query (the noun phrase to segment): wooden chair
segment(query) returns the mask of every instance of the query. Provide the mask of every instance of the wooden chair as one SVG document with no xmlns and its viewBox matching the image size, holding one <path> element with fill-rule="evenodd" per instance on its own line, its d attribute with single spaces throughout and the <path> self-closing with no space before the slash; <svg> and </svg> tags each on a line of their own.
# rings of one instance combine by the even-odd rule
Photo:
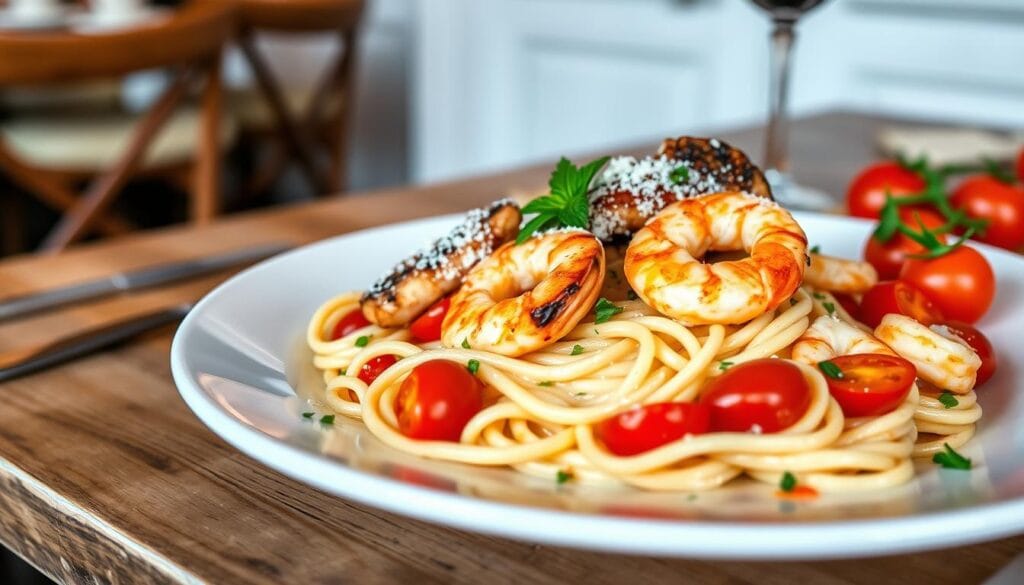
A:
<svg viewBox="0 0 1024 585">
<path fill-rule="evenodd" d="M 252 70 L 261 94 L 260 103 L 242 102 L 234 107 L 244 128 L 247 122 L 258 125 L 265 120 L 274 120 L 271 150 L 250 181 L 246 191 L 262 192 L 277 178 L 291 158 L 297 162 L 317 196 L 343 191 L 347 182 L 346 165 L 349 123 L 354 99 L 354 68 L 359 27 L 364 8 L 364 0 L 241 0 L 239 45 Z M 339 36 L 342 48 L 336 60 L 329 68 L 325 77 L 310 95 L 283 91 L 255 45 L 255 35 L 260 31 L 291 33 L 334 32 Z M 325 167 L 322 155 L 324 147 L 329 156 Z"/>
<path fill-rule="evenodd" d="M 226 131 L 221 118 L 222 89 L 220 75 L 222 49 L 236 29 L 236 4 L 220 0 L 193 0 L 167 18 L 133 28 L 94 34 L 57 33 L 0 35 L 0 87 L 48 86 L 118 77 L 141 70 L 163 69 L 169 71 L 169 82 L 162 94 L 126 135 L 109 137 L 124 148 L 97 158 L 86 140 L 98 133 L 94 117 L 82 116 L 69 126 L 66 118 L 48 117 L 33 125 L 17 117 L 0 124 L 0 172 L 45 203 L 66 212 L 42 244 L 42 251 L 57 252 L 94 230 L 115 234 L 131 228 L 125 221 L 104 213 L 130 178 L 163 162 L 160 149 L 186 155 L 195 148 L 186 170 L 191 184 L 190 218 L 197 223 L 209 222 L 218 212 L 219 156 Z M 180 106 L 198 81 L 204 83 L 199 111 L 183 117 Z M 182 128 L 198 129 L 196 141 L 183 146 L 173 140 Z M 83 194 L 76 193 L 72 186 L 87 176 L 89 182 Z M 162 132 L 167 126 L 180 128 L 178 132 Z M 97 164 L 103 168 L 84 168 Z"/>
</svg>

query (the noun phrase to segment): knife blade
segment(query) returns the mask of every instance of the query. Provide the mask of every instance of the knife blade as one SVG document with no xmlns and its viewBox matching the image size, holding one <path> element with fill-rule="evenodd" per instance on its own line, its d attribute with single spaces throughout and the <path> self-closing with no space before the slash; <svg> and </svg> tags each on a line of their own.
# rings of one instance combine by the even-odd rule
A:
<svg viewBox="0 0 1024 585">
<path fill-rule="evenodd" d="M 206 275 L 235 266 L 255 262 L 288 250 L 292 246 L 282 243 L 269 243 L 201 258 L 165 264 L 116 274 L 99 279 L 0 301 L 0 321 L 8 320 L 38 312 L 119 293 L 147 288 Z"/>
</svg>

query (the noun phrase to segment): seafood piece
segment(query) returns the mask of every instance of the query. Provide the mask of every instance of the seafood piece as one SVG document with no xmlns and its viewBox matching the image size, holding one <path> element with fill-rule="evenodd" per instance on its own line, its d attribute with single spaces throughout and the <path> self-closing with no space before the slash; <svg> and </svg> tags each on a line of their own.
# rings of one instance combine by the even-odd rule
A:
<svg viewBox="0 0 1024 585">
<path fill-rule="evenodd" d="M 462 286 L 452 298 L 451 305 L 442 325 L 442 342 L 448 347 L 457 347 L 465 343 L 472 348 L 512 356 L 518 356 L 539 349 L 560 339 L 573 329 L 595 304 L 604 279 L 605 261 L 603 246 L 592 234 L 579 230 L 561 230 L 535 236 L 520 245 L 506 244 L 470 272 Z"/>
<path fill-rule="evenodd" d="M 797 340 L 790 351 L 793 360 L 813 365 L 837 356 L 859 354 L 876 354 L 897 355 L 892 349 L 878 339 L 866 332 L 845 322 L 830 316 L 819 316 Z"/>
<path fill-rule="evenodd" d="M 773 309 L 790 297 L 800 285 L 806 264 L 806 235 L 787 211 L 769 200 L 739 193 L 721 193 L 672 203 L 635 235 L 628 248 L 625 263 L 625 273 L 634 291 L 652 308 L 687 325 L 742 323 Z M 732 251 L 745 250 L 750 257 L 704 264 L 701 259 L 707 251 Z"/>
<path fill-rule="evenodd" d="M 855 294 L 865 292 L 878 282 L 878 273 L 870 263 L 839 258 L 814 253 L 810 253 L 810 264 L 804 275 L 804 282 L 817 290 Z"/>
<path fill-rule="evenodd" d="M 887 314 L 875 330 L 875 336 L 891 347 L 897 354 L 915 365 L 919 377 L 939 388 L 966 395 L 974 386 L 977 372 L 981 365 L 981 360 L 971 347 L 946 327 L 939 325 L 928 327 L 909 317 L 897 314 Z"/>
<path fill-rule="evenodd" d="M 490 256 L 495 249 L 517 236 L 521 219 L 521 213 L 517 204 L 507 199 L 502 199 L 485 208 L 469 211 L 464 221 L 443 238 L 437 240 L 428 248 L 418 252 L 401 262 L 377 281 L 363 295 L 360 302 L 363 315 L 371 322 L 383 327 L 398 327 L 406 325 L 436 302 L 456 289 L 470 270 L 482 260 Z"/>
<path fill-rule="evenodd" d="M 743 152 L 715 139 L 682 137 L 664 140 L 657 157 L 617 157 L 612 159 L 599 177 L 591 194 L 591 224 L 593 233 L 604 242 L 628 239 L 663 208 L 675 201 L 712 193 L 740 191 L 771 199 L 771 191 L 760 170 L 752 164 Z"/>
</svg>

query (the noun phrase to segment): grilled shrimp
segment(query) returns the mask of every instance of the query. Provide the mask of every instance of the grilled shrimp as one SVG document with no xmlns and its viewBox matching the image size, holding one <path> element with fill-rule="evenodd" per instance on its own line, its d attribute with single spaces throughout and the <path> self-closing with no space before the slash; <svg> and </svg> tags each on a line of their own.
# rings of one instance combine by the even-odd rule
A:
<svg viewBox="0 0 1024 585">
<path fill-rule="evenodd" d="M 442 342 L 448 347 L 457 347 L 465 343 L 473 348 L 515 357 L 531 352 L 557 341 L 573 329 L 595 304 L 604 279 L 605 269 L 604 251 L 600 242 L 588 232 L 573 230 L 551 232 L 534 237 L 520 245 L 506 244 L 470 272 L 462 286 L 452 298 L 451 305 L 442 325 Z"/>
<path fill-rule="evenodd" d="M 894 351 L 883 342 L 869 334 L 843 321 L 829 316 L 819 316 L 797 340 L 791 350 L 791 359 L 813 365 L 837 356 L 857 354 L 876 354 L 897 355 Z"/>
<path fill-rule="evenodd" d="M 810 253 L 810 264 L 804 275 L 804 282 L 815 289 L 833 292 L 850 293 L 864 293 L 878 282 L 878 273 L 870 263 L 833 257 L 819 254 Z"/>
<path fill-rule="evenodd" d="M 687 325 L 742 323 L 775 308 L 793 294 L 801 283 L 806 265 L 806 238 L 804 232 L 787 211 L 771 201 L 739 193 L 720 193 L 699 198 L 682 200 L 667 207 L 635 235 L 628 248 L 624 267 L 627 278 L 635 292 L 651 307 Z M 704 263 L 700 260 L 707 251 L 733 251 L 741 249 L 749 253 L 749 257 L 738 260 Z"/>
<path fill-rule="evenodd" d="M 760 170 L 752 164 L 743 152 L 715 139 L 681 137 L 664 141 L 657 156 L 638 159 L 626 156 L 613 158 L 597 181 L 591 196 L 591 223 L 593 233 L 605 242 L 621 240 L 633 235 L 649 220 L 669 204 L 679 200 L 717 192 L 740 191 L 771 199 L 770 189 Z"/>
<path fill-rule="evenodd" d="M 974 387 L 977 372 L 981 365 L 981 360 L 969 345 L 944 326 L 939 325 L 928 327 L 909 317 L 897 314 L 890 314 L 885 316 L 875 330 L 875 335 L 894 350 L 899 355 L 914 364 L 917 370 L 918 377 L 938 387 L 955 393 L 966 394 Z"/>
<path fill-rule="evenodd" d="M 457 288 L 465 276 L 477 263 L 486 258 L 498 247 L 516 237 L 521 220 L 521 213 L 517 204 L 507 199 L 502 199 L 485 208 L 470 211 L 463 222 L 452 230 L 448 235 L 434 242 L 430 248 L 418 252 L 401 262 L 377 281 L 361 298 L 361 309 L 366 319 L 382 327 L 398 327 L 406 325 L 436 302 Z"/>
</svg>

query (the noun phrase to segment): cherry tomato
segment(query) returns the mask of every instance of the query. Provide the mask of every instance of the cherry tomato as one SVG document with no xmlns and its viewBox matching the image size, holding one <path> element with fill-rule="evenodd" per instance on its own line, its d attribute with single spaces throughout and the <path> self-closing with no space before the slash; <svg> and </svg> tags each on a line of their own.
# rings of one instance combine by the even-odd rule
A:
<svg viewBox="0 0 1024 585">
<path fill-rule="evenodd" d="M 955 321 L 948 321 L 941 324 L 967 343 L 978 355 L 982 362 L 977 374 L 975 386 L 980 386 L 990 379 L 997 369 L 997 359 L 991 342 L 976 328 L 966 323 Z"/>
<path fill-rule="evenodd" d="M 991 305 L 995 295 L 995 277 L 991 267 L 985 258 L 976 250 L 967 246 L 961 246 L 951 252 L 935 259 L 908 259 L 901 272 L 900 279 L 917 287 L 935 304 L 944 316 L 950 319 L 972 324 L 982 317 Z"/>
<path fill-rule="evenodd" d="M 897 278 L 907 255 L 920 254 L 926 251 L 924 247 L 902 233 L 897 232 L 892 238 L 885 242 L 881 242 L 873 237 L 869 237 L 865 245 L 864 254 L 865 260 L 875 268 L 881 280 L 893 280 Z M 899 209 L 899 215 L 902 222 L 916 231 L 920 229 L 918 220 L 930 229 L 938 228 L 946 223 L 945 219 L 940 213 L 933 209 L 921 206 L 906 206 Z M 946 241 L 945 235 L 938 235 L 940 240 Z"/>
<path fill-rule="evenodd" d="M 412 322 L 409 328 L 412 335 L 419 342 L 423 343 L 440 340 L 441 335 L 441 326 L 450 306 L 451 301 L 450 297 L 445 297 L 433 305 L 424 313 Z"/>
<path fill-rule="evenodd" d="M 482 407 L 482 395 L 480 382 L 468 371 L 466 365 L 446 360 L 432 360 L 416 366 L 402 384 L 396 398 L 396 411 L 400 432 L 409 438 L 427 440 L 458 441 L 465 425 Z"/>
<path fill-rule="evenodd" d="M 699 403 L 685 403 L 673 402 L 653 404 L 637 407 L 604 420 L 596 426 L 596 434 L 610 452 L 620 456 L 627 456 L 645 452 L 676 440 L 687 434 L 702 434 L 710 429 L 710 411 L 706 405 Z"/>
<path fill-rule="evenodd" d="M 896 162 L 888 161 L 872 165 L 864 169 L 850 184 L 847 194 L 847 204 L 850 215 L 872 219 L 878 218 L 886 199 L 887 193 L 895 197 L 919 193 L 925 189 L 926 183 L 920 176 Z"/>
<path fill-rule="evenodd" d="M 805 414 L 811 399 L 810 389 L 800 369 L 796 365 L 783 360 L 767 358 L 750 361 L 733 367 L 710 383 L 700 398 L 700 402 L 709 405 L 711 413 L 711 427 L 714 431 L 737 432 L 759 431 L 763 433 L 774 433 L 791 426 Z"/>
<path fill-rule="evenodd" d="M 928 325 L 942 320 L 942 313 L 935 304 L 920 290 L 914 286 L 902 281 L 885 281 L 875 285 L 863 295 L 858 316 L 860 321 L 872 328 L 877 327 L 885 315 L 892 313 L 908 316 L 924 324 Z"/>
<path fill-rule="evenodd" d="M 394 355 L 382 355 L 373 358 L 363 365 L 358 374 L 358 378 L 369 385 L 384 371 L 397 362 L 397 357 Z"/>
<path fill-rule="evenodd" d="M 984 231 L 972 237 L 977 240 L 1014 251 L 1024 245 L 1024 190 L 1021 186 L 1008 184 L 988 175 L 978 175 L 966 179 L 952 194 L 951 204 L 965 211 L 970 217 L 987 219 L 989 222 Z"/>
<path fill-rule="evenodd" d="M 830 360 L 842 373 L 842 378 L 826 377 L 830 393 L 839 404 L 846 416 L 853 417 L 876 416 L 892 411 L 905 399 L 916 377 L 916 369 L 913 364 L 901 357 L 881 354 L 856 354 L 836 357 Z"/>
<path fill-rule="evenodd" d="M 336 340 L 346 336 L 359 329 L 368 326 L 370 323 L 363 315 L 360 309 L 356 309 L 343 316 L 336 324 L 333 330 L 331 339 Z"/>
<path fill-rule="evenodd" d="M 859 310 L 859 305 L 855 299 L 851 295 L 843 293 L 837 293 L 832 293 L 832 294 L 846 312 L 854 318 L 858 318 Z"/>
</svg>

